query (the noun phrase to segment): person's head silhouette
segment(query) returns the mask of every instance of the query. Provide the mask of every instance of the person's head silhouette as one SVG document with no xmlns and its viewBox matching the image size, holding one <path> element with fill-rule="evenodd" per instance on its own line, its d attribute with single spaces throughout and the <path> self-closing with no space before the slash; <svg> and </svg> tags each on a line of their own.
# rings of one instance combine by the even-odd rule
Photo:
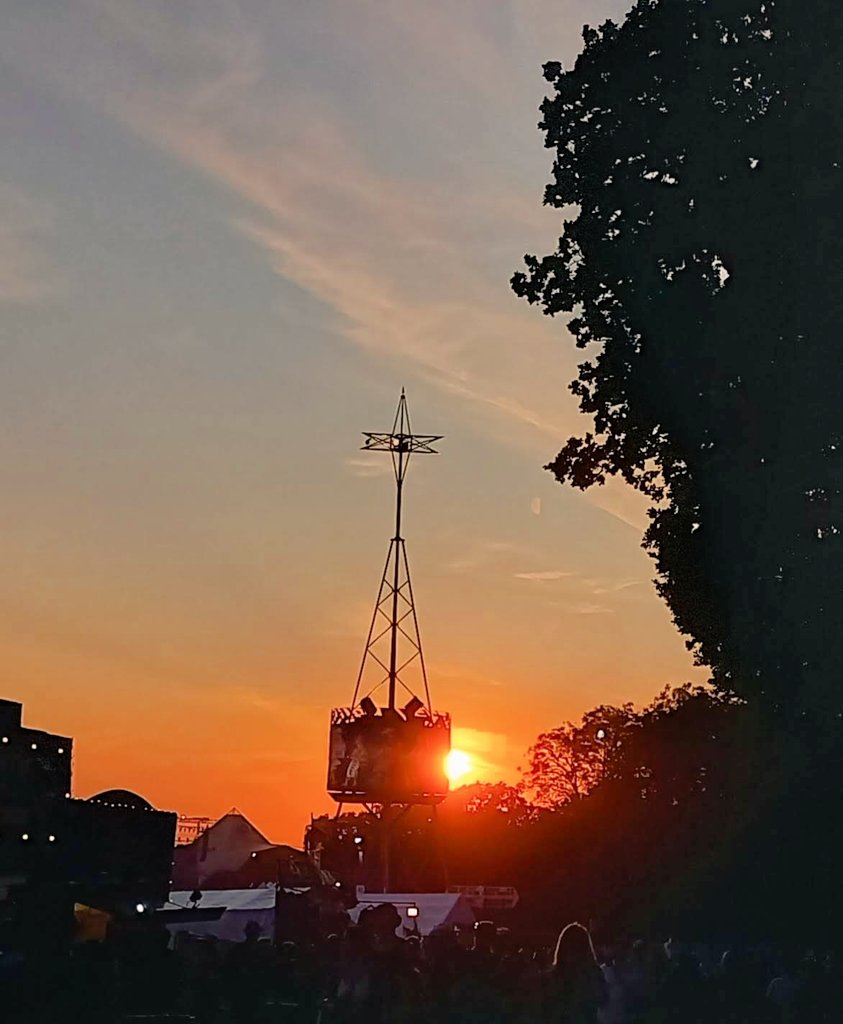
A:
<svg viewBox="0 0 843 1024">
<path fill-rule="evenodd" d="M 583 969 L 596 966 L 597 960 L 589 932 L 583 925 L 573 922 L 568 925 L 561 931 L 556 944 L 553 960 L 553 967 L 556 972 L 567 973 L 574 973 Z"/>
</svg>

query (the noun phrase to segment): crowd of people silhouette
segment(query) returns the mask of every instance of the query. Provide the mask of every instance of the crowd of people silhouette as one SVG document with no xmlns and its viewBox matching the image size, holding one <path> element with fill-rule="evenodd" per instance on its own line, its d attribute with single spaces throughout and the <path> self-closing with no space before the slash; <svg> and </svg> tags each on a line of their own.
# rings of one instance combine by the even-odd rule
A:
<svg viewBox="0 0 843 1024">
<path fill-rule="evenodd" d="M 359 921 L 316 941 L 273 943 L 250 921 L 241 942 L 228 943 L 184 932 L 173 936 L 153 918 L 99 942 L 82 943 L 49 957 L 0 955 L 0 998 L 11 1022 L 87 1020 L 94 1024 L 115 1024 L 134 1020 L 216 1024 L 421 1024 L 786 1024 L 821 1024 L 839 1019 L 843 982 L 839 959 L 827 951 L 737 946 L 724 951 L 716 946 L 643 940 L 595 947 L 587 927 L 574 922 L 563 928 L 554 947 L 520 943 L 511 931 L 482 920 L 471 929 L 438 928 L 425 937 L 414 934 L 399 936 L 400 918 L 392 904 L 381 904 L 362 911 Z"/>
</svg>

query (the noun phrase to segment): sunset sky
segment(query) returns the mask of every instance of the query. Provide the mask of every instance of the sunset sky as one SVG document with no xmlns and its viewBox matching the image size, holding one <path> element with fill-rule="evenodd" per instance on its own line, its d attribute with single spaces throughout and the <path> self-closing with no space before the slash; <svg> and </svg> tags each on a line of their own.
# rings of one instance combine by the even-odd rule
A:
<svg viewBox="0 0 843 1024">
<path fill-rule="evenodd" d="M 513 780 L 535 734 L 600 702 L 645 701 L 666 684 L 700 677 L 650 583 L 653 566 L 638 545 L 645 520 L 642 502 L 618 484 L 587 495 L 560 486 L 542 469 L 569 434 L 587 427 L 567 390 L 578 356 L 562 321 L 550 321 L 514 297 L 507 282 L 525 252 L 548 252 L 560 231 L 559 216 L 540 205 L 552 158 L 536 128 L 544 60 L 573 61 L 583 23 L 621 16 L 628 3 L 605 0 L 10 0 L 0 35 L 0 485 L 0 628 L 4 697 L 24 701 L 26 724 L 75 737 L 75 793 L 125 786 L 164 808 L 215 816 L 236 805 L 274 840 L 299 842 L 310 812 L 323 812 L 328 710 L 350 699 L 392 522 L 389 459 L 359 452 L 362 430 L 387 430 L 403 385 L 416 430 L 446 435 L 439 456 L 416 460 L 409 471 L 405 527 L 435 706 L 454 714 L 455 744 L 472 755 L 483 778 Z"/>
</svg>

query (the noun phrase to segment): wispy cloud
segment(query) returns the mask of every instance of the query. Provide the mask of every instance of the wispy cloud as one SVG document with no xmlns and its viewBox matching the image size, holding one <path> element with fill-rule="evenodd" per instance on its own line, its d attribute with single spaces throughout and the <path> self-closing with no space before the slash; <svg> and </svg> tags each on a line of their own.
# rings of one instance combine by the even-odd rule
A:
<svg viewBox="0 0 843 1024">
<path fill-rule="evenodd" d="M 515 574 L 515 579 L 537 582 L 554 581 L 575 576 L 574 572 L 570 571 L 552 570 L 545 571 L 525 572 Z"/>
<path fill-rule="evenodd" d="M 524 553 L 524 545 L 515 542 L 486 539 L 471 541 L 467 546 L 467 550 L 459 557 L 448 562 L 444 567 L 448 571 L 456 573 L 472 572 L 480 568 L 498 564 L 509 556 Z"/>
<path fill-rule="evenodd" d="M 615 614 L 615 609 L 610 606 L 584 602 L 586 603 L 560 605 L 561 610 L 570 614 L 591 616 L 589 615 L 594 615 Z"/>
<path fill-rule="evenodd" d="M 618 478 L 608 478 L 604 485 L 592 488 L 586 493 L 591 502 L 621 522 L 632 528 L 637 533 L 643 533 L 649 523 L 647 512 L 649 501 Z"/>
<path fill-rule="evenodd" d="M 461 747 L 473 753 L 484 754 L 500 754 L 508 744 L 508 739 L 506 735 L 498 732 L 486 731 L 465 727 L 454 727 L 452 739 L 455 746 Z"/>
<path fill-rule="evenodd" d="M 357 143 L 336 103 L 293 91 L 273 77 L 256 17 L 247 20 L 236 3 L 212 0 L 198 12 L 198 5 L 86 0 L 90 21 L 59 18 L 19 23 L 6 52 L 20 66 L 38 66 L 62 88 L 106 110 L 141 137 L 226 186 L 254 212 L 231 219 L 233 226 L 265 251 L 279 275 L 314 294 L 336 316 L 338 329 L 351 341 L 377 356 L 414 367 L 418 374 L 527 430 L 542 455 L 563 435 L 573 409 L 560 382 L 535 369 L 559 366 L 562 347 L 552 326 L 513 298 L 505 280 L 540 223 L 549 239 L 553 234 L 552 217 L 542 212 L 537 197 L 481 175 L 470 190 L 455 181 L 389 171 Z M 408 31 L 420 53 L 434 21 L 451 24 L 448 33 L 435 32 L 438 45 L 457 49 L 448 91 L 458 93 L 468 67 L 493 69 L 497 44 L 489 33 L 494 19 L 476 22 L 443 4 L 422 14 L 402 6 L 400 16 L 352 18 L 347 28 L 368 46 L 377 25 L 377 57 L 383 59 Z M 50 54 L 60 42 L 62 61 L 50 61 Z M 337 17 L 349 21 L 336 4 Z"/>
<path fill-rule="evenodd" d="M 506 282 L 525 250 L 553 245 L 559 222 L 539 204 L 544 165 L 523 161 L 542 87 L 538 71 L 544 39 L 527 38 L 536 11 L 518 2 L 497 6 L 470 0 L 462 4 L 386 5 L 363 3 L 363 12 L 340 3 L 277 12 L 231 0 L 188 0 L 176 5 L 157 0 L 82 0 L 77 14 L 42 18 L 28 10 L 13 23 L 0 52 L 24 73 L 33 68 L 63 91 L 105 111 L 138 136 L 226 187 L 243 212 L 224 214 L 234 229 L 262 249 L 278 275 L 317 297 L 347 341 L 470 402 L 495 434 L 544 458 L 552 456 L 559 441 L 582 428 L 563 382 L 575 375 L 576 350 L 560 336 L 561 328 L 514 299 Z M 472 168 L 455 163 L 446 175 L 396 163 L 394 146 L 375 153 L 354 130 L 355 110 L 325 73 L 325 88 L 306 90 L 284 77 L 284 62 L 274 55 L 292 17 L 311 33 L 323 33 L 327 50 L 341 35 L 391 77 L 397 98 L 406 87 L 414 118 L 424 118 L 428 131 L 443 123 L 458 136 L 471 126 Z M 490 103 L 523 106 L 524 136 L 508 142 L 467 114 L 472 108 L 452 100 L 478 88 Z M 606 486 L 586 498 L 638 530 L 646 521 L 640 509 L 615 489 Z M 517 44 L 536 66 L 516 82 L 500 82 L 494 71 Z M 560 36 L 553 49 L 578 47 L 578 8 L 572 24 L 557 18 Z M 438 87 L 427 97 L 414 88 L 419 76 Z M 395 99 L 396 130 L 407 121 Z M 513 158 L 525 171 L 512 175 L 507 165 Z"/>
<path fill-rule="evenodd" d="M 460 727 L 455 727 L 452 734 L 452 746 L 456 749 L 467 751 L 471 758 L 471 766 L 470 773 L 458 783 L 462 785 L 475 780 L 494 781 L 506 772 L 505 766 L 509 760 L 509 742 L 507 736 L 501 733 Z"/>
<path fill-rule="evenodd" d="M 640 585 L 642 581 L 637 579 L 627 579 L 616 581 L 610 581 L 588 578 L 583 579 L 584 585 L 589 588 L 590 592 L 596 596 L 600 596 L 610 594 L 616 594 L 629 589 Z"/>
<path fill-rule="evenodd" d="M 640 585 L 641 580 L 631 578 L 617 579 L 586 577 L 575 571 L 561 570 L 540 570 L 514 573 L 514 579 L 538 583 L 549 583 L 563 581 L 563 590 L 569 594 L 586 594 L 591 597 L 615 598 L 625 592 Z M 566 605 L 566 610 L 575 610 L 581 614 L 590 614 L 611 610 L 604 605 L 586 601 L 573 605 Z"/>
<path fill-rule="evenodd" d="M 370 478 L 390 475 L 393 471 L 390 459 L 385 457 L 377 458 L 372 457 L 368 458 L 362 456 L 345 459 L 343 464 L 352 475 L 363 478 Z"/>
</svg>

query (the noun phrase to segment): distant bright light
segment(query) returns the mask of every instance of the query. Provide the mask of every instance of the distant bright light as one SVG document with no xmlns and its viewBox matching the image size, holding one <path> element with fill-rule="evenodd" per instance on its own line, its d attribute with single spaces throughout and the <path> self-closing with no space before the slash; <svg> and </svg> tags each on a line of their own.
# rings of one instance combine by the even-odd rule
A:
<svg viewBox="0 0 843 1024">
<path fill-rule="evenodd" d="M 141 903 L 136 904 L 135 910 L 139 915 L 145 912 L 146 908 L 145 904 Z"/>
<path fill-rule="evenodd" d="M 472 768 L 472 761 L 470 755 L 463 751 L 458 749 L 451 749 L 445 760 L 445 773 L 450 782 L 456 782 L 470 772 Z"/>
</svg>

